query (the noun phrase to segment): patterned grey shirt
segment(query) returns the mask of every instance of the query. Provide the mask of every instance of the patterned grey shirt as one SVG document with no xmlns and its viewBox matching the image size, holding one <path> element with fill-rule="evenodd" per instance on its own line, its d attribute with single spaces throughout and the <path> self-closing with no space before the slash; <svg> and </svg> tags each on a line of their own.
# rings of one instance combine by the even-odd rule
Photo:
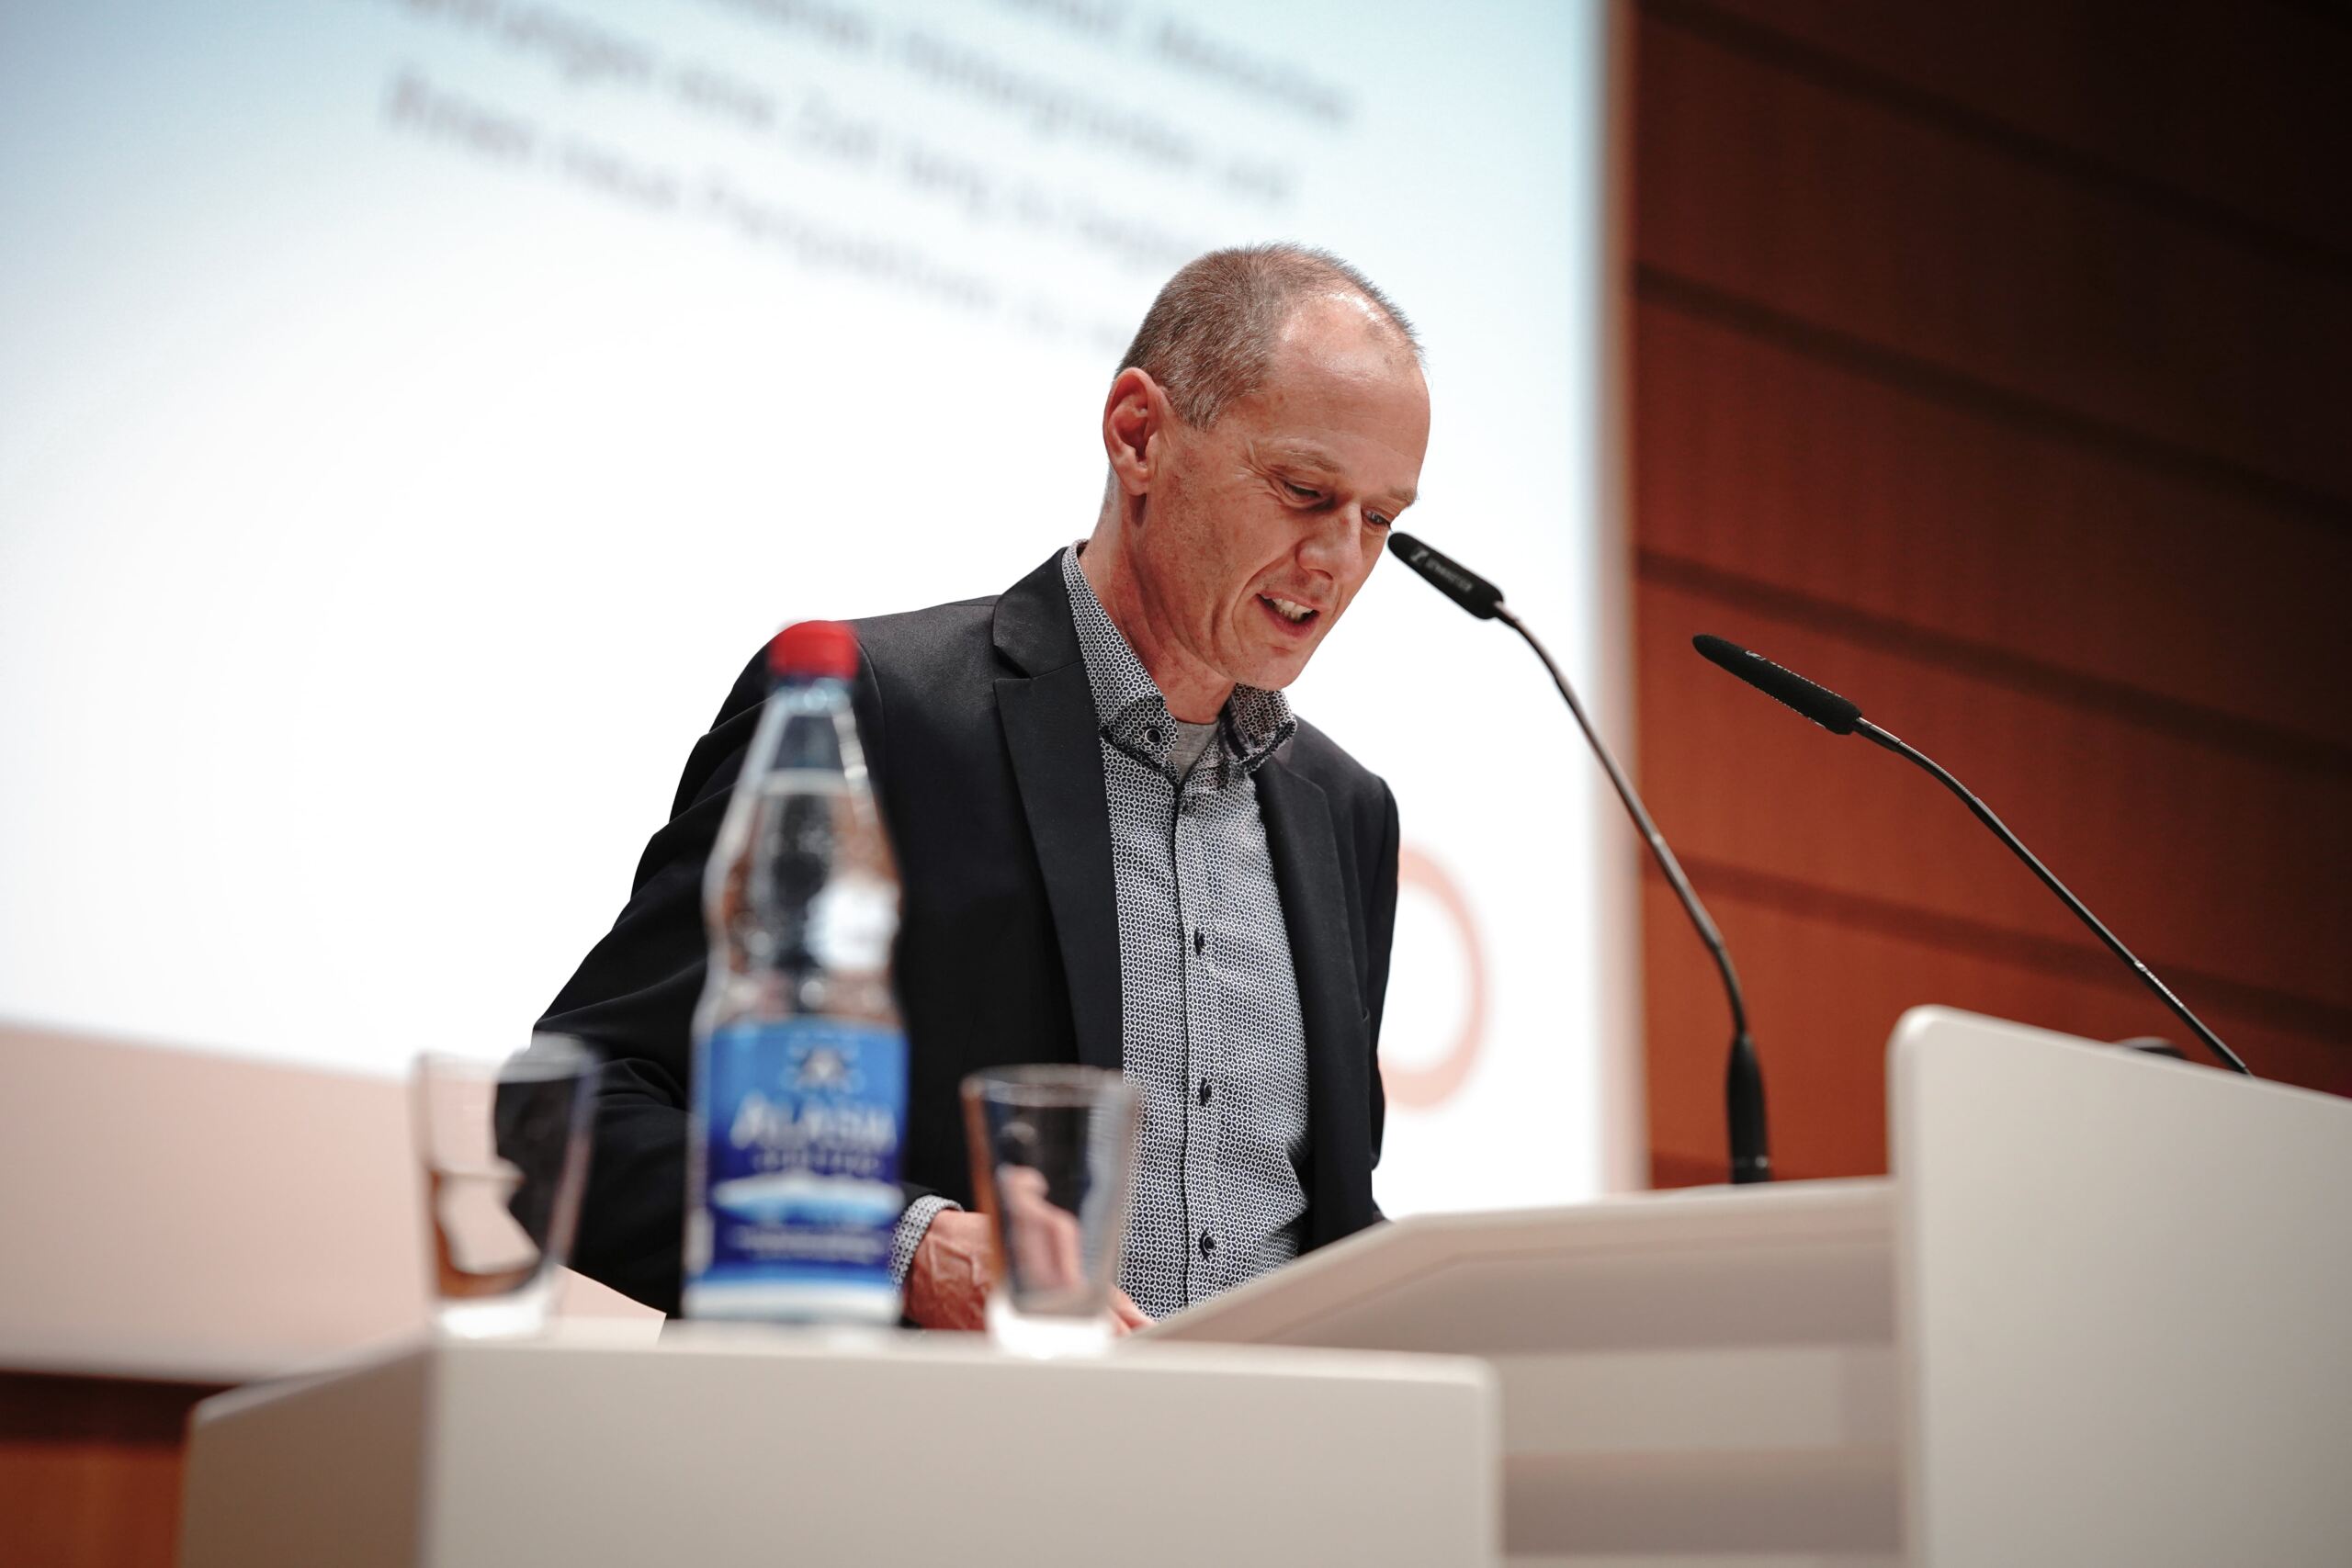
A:
<svg viewBox="0 0 2352 1568">
<path fill-rule="evenodd" d="M 1181 779 L 1170 756 L 1179 732 L 1159 690 L 1082 577 L 1075 546 L 1062 555 L 1063 573 L 1096 705 L 1114 863 L 1124 1026 L 1123 1065 L 1142 1102 L 1138 1160 L 1120 1284 L 1148 1314 L 1163 1317 L 1297 1257 L 1307 1206 L 1303 1179 L 1309 1136 L 1307 1067 L 1292 953 L 1256 794 L 1254 773 L 1296 730 L 1281 694 L 1238 686 L 1226 705 L 1213 742 Z M 893 1251 L 894 1274 L 902 1280 L 923 1234 L 947 1200 L 920 1198 L 901 1219 Z"/>
<path fill-rule="evenodd" d="M 1125 1073 L 1136 1084 L 1143 1109 L 1136 1179 L 1121 1284 L 1148 1314 L 1164 1316 L 1295 1258 L 1307 1205 L 1302 1176 L 1308 1138 L 1307 1070 L 1290 944 L 1256 795 L 1254 773 L 1296 729 L 1281 694 L 1238 686 L 1225 706 L 1215 742 L 1180 783 L 1169 762 L 1176 728 L 1159 690 L 1084 580 L 1074 547 L 1061 562 L 1097 710 L 1116 880 Z"/>
</svg>

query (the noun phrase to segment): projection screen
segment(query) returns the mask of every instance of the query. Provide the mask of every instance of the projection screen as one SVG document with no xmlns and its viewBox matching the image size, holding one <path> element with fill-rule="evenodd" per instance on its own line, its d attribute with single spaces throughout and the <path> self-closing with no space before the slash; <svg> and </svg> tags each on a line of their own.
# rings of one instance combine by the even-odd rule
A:
<svg viewBox="0 0 2352 1568">
<path fill-rule="evenodd" d="M 776 626 L 997 592 L 1091 525 L 1103 482 L 1101 400 L 1145 304 L 1176 265 L 1220 243 L 1289 238 L 1336 250 L 1381 283 L 1422 329 L 1435 418 L 1413 530 L 1498 580 L 1609 720 L 1623 660 L 1606 622 L 1617 562 L 1602 513 L 1604 7 L 1595 4 L 1129 3 L 1125 0 L 55 0 L 0 13 L 0 1019 L 384 1075 L 422 1047 L 512 1047 L 611 919 L 691 747 L 747 657 Z M 1499 626 L 1470 621 L 1392 561 L 1380 569 L 1292 697 L 1395 788 L 1405 822 L 1404 879 L 1384 1050 L 1391 1108 L 1377 1192 L 1389 1212 L 1571 1200 L 1600 1190 L 1631 1002 L 1632 858 L 1540 668 Z"/>
</svg>

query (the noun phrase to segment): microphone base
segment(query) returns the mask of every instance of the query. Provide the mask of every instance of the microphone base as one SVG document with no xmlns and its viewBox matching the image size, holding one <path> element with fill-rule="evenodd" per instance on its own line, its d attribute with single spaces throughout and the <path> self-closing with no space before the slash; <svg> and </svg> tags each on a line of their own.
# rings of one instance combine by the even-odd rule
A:
<svg viewBox="0 0 2352 1568">
<path fill-rule="evenodd" d="M 1772 1179 L 1761 1074 L 1752 1042 L 1744 1028 L 1736 1032 L 1728 1054 L 1725 1079 L 1725 1090 L 1731 1182 L 1736 1185 L 1767 1182 Z"/>
</svg>

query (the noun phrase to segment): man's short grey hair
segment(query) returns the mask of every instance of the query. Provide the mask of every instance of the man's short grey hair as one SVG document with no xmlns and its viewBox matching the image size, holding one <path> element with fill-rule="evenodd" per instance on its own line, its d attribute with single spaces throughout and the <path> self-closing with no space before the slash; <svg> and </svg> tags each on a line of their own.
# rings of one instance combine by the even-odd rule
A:
<svg viewBox="0 0 2352 1568">
<path fill-rule="evenodd" d="M 1300 301 L 1309 297 L 1340 293 L 1360 296 L 1392 328 L 1419 362 L 1421 348 L 1405 314 L 1361 272 L 1330 253 L 1288 243 L 1221 249 L 1200 256 L 1179 270 L 1159 291 L 1119 367 L 1142 368 L 1163 389 L 1179 417 L 1197 428 L 1210 425 L 1231 403 L 1261 389 L 1282 329 Z"/>
</svg>

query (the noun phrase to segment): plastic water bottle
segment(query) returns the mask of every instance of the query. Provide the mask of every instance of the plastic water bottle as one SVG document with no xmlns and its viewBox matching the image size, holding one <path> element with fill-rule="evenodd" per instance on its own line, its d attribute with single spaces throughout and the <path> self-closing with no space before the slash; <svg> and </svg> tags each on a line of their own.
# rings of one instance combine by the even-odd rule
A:
<svg viewBox="0 0 2352 1568">
<path fill-rule="evenodd" d="M 775 682 L 738 779 L 706 874 L 705 907 L 712 955 L 695 1021 L 684 1301 L 687 1317 L 894 1323 L 900 1306 L 888 1269 L 891 1238 L 903 1204 L 898 1177 L 906 1115 L 907 1047 L 888 972 L 899 908 L 899 885 L 859 744 L 849 694 L 859 659 L 853 632 L 841 623 L 809 622 L 786 628 L 768 649 Z"/>
</svg>

